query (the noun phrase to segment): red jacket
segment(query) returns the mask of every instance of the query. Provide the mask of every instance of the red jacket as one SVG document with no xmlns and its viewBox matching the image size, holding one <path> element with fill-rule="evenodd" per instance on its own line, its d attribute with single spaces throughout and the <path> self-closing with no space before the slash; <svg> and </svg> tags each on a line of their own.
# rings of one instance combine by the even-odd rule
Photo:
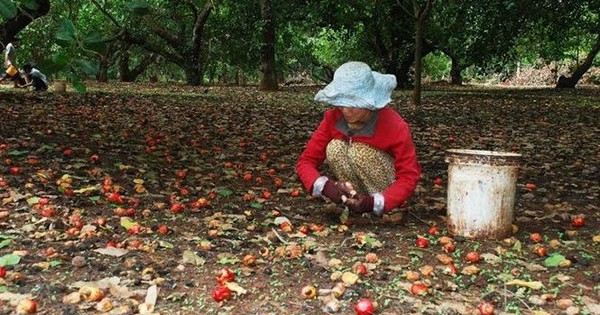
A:
<svg viewBox="0 0 600 315">
<path fill-rule="evenodd" d="M 373 136 L 357 135 L 350 137 L 336 128 L 336 123 L 343 119 L 341 110 L 335 108 L 327 110 L 322 121 L 311 137 L 296 164 L 296 170 L 301 181 L 307 190 L 311 191 L 314 181 L 321 176 L 318 169 L 326 159 L 326 146 L 333 139 L 364 143 L 387 153 L 394 158 L 395 174 L 396 181 L 386 189 L 382 194 L 384 198 L 384 212 L 388 212 L 404 203 L 413 194 L 420 176 L 420 167 L 417 160 L 416 151 L 410 135 L 409 126 L 396 111 L 388 107 L 385 107 L 379 111 Z"/>
</svg>

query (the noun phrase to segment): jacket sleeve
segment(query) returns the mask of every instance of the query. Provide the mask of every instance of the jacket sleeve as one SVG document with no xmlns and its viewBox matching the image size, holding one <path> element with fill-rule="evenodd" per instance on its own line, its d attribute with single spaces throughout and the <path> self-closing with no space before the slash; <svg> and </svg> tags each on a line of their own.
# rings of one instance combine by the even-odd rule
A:
<svg viewBox="0 0 600 315">
<path fill-rule="evenodd" d="M 325 114 L 323 119 L 307 143 L 305 148 L 299 157 L 296 164 L 296 171 L 301 182 L 306 190 L 312 193 L 312 187 L 314 183 L 320 176 L 319 168 L 323 163 L 326 157 L 326 147 L 332 138 L 331 131 L 334 125 L 332 116 L 330 111 L 325 113 Z"/>
<path fill-rule="evenodd" d="M 391 154 L 394 159 L 395 177 L 395 182 L 391 185 L 382 193 L 384 197 L 384 212 L 388 212 L 401 205 L 410 198 L 414 191 L 420 178 L 421 173 L 421 169 L 418 163 L 416 151 L 414 144 L 411 138 L 409 127 L 406 123 L 402 123 L 398 132 L 398 136 L 391 146 Z"/>
</svg>

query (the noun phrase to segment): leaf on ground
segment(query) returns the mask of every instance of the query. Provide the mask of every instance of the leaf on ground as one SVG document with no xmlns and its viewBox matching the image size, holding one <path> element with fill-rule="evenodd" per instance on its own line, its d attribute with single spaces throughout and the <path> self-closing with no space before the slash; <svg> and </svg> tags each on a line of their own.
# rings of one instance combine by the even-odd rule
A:
<svg viewBox="0 0 600 315">
<path fill-rule="evenodd" d="M 121 281 L 120 277 L 115 276 L 113 277 L 109 277 L 101 279 L 97 281 L 77 281 L 70 285 L 70 287 L 77 288 L 79 288 L 87 286 L 92 287 L 96 287 L 102 289 L 106 289 L 119 285 L 120 281 Z"/>
<path fill-rule="evenodd" d="M 120 223 L 122 227 L 123 227 L 127 230 L 134 226 L 136 226 L 140 224 L 128 217 L 121 217 Z"/>
<path fill-rule="evenodd" d="M 544 260 L 544 265 L 545 263 L 546 267 L 558 267 L 560 263 L 566 259 L 564 256 L 558 253 L 554 253 L 552 254 Z"/>
<path fill-rule="evenodd" d="M 159 292 L 157 285 L 153 285 L 148 288 L 145 299 L 144 303 L 141 303 L 138 307 L 139 313 L 143 315 L 153 314 L 158 296 L 158 292 Z"/>
<path fill-rule="evenodd" d="M 242 295 L 247 293 L 247 290 L 242 287 L 236 282 L 226 282 L 225 285 L 228 288 L 232 291 L 236 292 L 237 294 Z"/>
<path fill-rule="evenodd" d="M 233 191 L 228 189 L 220 189 L 219 191 L 218 189 L 218 194 L 220 194 L 222 196 L 229 196 L 233 194 Z"/>
<path fill-rule="evenodd" d="M 32 297 L 28 294 L 22 294 L 10 292 L 4 292 L 0 293 L 0 301 L 8 301 L 9 304 L 13 305 L 17 305 L 19 301 L 23 300 L 21 299 Z"/>
<path fill-rule="evenodd" d="M 109 288 L 109 291 L 113 297 L 123 299 L 128 299 L 134 297 L 139 297 L 139 299 L 138 300 L 142 298 L 147 294 L 147 290 L 129 290 L 131 289 L 125 286 L 115 285 Z"/>
<path fill-rule="evenodd" d="M 7 254 L 5 255 L 0 257 L 0 266 L 6 266 L 17 265 L 20 261 L 21 257 L 19 255 L 11 254 Z"/>
<path fill-rule="evenodd" d="M 507 285 L 515 285 L 521 287 L 526 287 L 535 290 L 541 289 L 544 285 L 539 281 L 526 281 L 515 279 L 504 283 Z"/>
<path fill-rule="evenodd" d="M 174 248 L 174 245 L 171 243 L 163 240 L 159 240 L 159 245 L 160 247 L 170 249 Z"/>
<path fill-rule="evenodd" d="M 79 193 L 77 194 L 85 193 L 85 192 L 98 190 L 100 189 L 99 185 L 93 185 L 95 186 L 90 186 L 75 190 L 74 189 L 74 193 Z"/>
<path fill-rule="evenodd" d="M 35 196 L 33 197 L 27 198 L 26 202 L 31 206 L 37 204 L 39 202 L 40 198 Z"/>
<path fill-rule="evenodd" d="M 206 260 L 199 256 L 194 252 L 189 250 L 186 250 L 185 252 L 184 250 L 182 262 L 184 264 L 191 264 L 195 265 L 200 266 L 204 265 L 205 261 Z"/>
<path fill-rule="evenodd" d="M 111 247 L 107 247 L 103 248 L 95 249 L 94 251 L 101 254 L 116 257 L 120 257 L 126 255 L 129 251 L 125 249 L 121 248 Z"/>
<path fill-rule="evenodd" d="M 283 223 L 286 222 L 291 224 L 290 220 L 287 217 L 283 216 L 279 216 L 274 219 L 274 224 L 278 226 L 279 226 Z"/>
<path fill-rule="evenodd" d="M 359 280 L 359 276 L 354 273 L 350 272 L 344 272 L 342 275 L 342 280 L 346 286 L 350 286 L 354 284 Z"/>
<path fill-rule="evenodd" d="M 314 256 L 306 255 L 309 257 L 313 259 L 315 264 L 325 269 L 328 269 L 329 266 L 328 263 L 329 258 L 328 260 L 327 254 L 326 252 L 321 250 L 322 251 L 317 251 L 317 252 Z"/>
<path fill-rule="evenodd" d="M 218 263 L 222 265 L 232 264 L 232 265 L 237 263 L 240 262 L 240 259 L 229 253 L 222 253 L 216 256 L 219 258 Z"/>
<path fill-rule="evenodd" d="M 501 261 L 499 256 L 489 253 L 484 253 L 480 255 L 485 261 L 487 263 L 494 265 L 500 262 Z"/>
<path fill-rule="evenodd" d="M 0 241 L 0 249 L 8 246 L 13 241 L 10 239 L 7 239 Z"/>
</svg>

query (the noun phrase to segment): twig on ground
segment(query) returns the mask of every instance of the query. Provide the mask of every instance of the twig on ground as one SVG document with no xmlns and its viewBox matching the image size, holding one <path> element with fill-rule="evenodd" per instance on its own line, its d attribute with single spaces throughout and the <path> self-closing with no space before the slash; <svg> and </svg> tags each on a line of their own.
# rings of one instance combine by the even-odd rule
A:
<svg viewBox="0 0 600 315">
<path fill-rule="evenodd" d="M 284 239 L 283 238 L 273 227 L 272 230 L 278 239 L 283 243 L 287 245 L 288 245 L 288 242 Z"/>
<path fill-rule="evenodd" d="M 354 239 L 354 237 L 347 237 L 347 239 L 346 237 L 338 247 L 339 248 L 344 246 L 345 242 L 349 240 Z"/>
</svg>

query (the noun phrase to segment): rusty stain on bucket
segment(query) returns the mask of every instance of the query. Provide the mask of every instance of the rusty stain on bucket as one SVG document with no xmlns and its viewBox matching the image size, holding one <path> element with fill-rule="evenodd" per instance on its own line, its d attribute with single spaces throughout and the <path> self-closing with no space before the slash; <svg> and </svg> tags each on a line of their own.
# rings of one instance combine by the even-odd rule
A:
<svg viewBox="0 0 600 315">
<path fill-rule="evenodd" d="M 513 212 L 517 175 L 521 154 L 493 151 L 453 149 L 446 151 L 446 162 L 449 163 L 448 170 L 448 217 L 447 222 L 449 233 L 471 238 L 500 239 L 508 236 L 512 231 Z"/>
</svg>

